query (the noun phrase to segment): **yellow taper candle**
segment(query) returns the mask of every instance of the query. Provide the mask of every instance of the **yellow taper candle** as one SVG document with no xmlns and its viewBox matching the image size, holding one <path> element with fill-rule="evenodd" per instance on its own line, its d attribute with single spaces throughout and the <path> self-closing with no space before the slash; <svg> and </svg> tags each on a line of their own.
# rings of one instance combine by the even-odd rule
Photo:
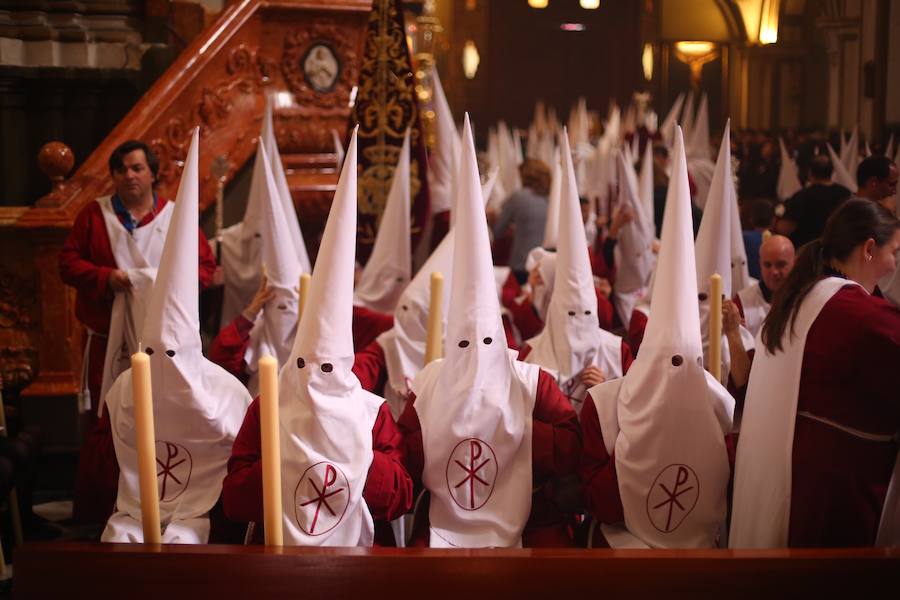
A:
<svg viewBox="0 0 900 600">
<path fill-rule="evenodd" d="M 156 456 L 150 361 L 149 355 L 140 351 L 131 356 L 132 381 L 139 479 L 141 515 L 144 543 L 159 544 L 161 540 L 159 497 Z"/>
<path fill-rule="evenodd" d="M 717 381 L 722 381 L 722 329 L 723 325 L 722 308 L 723 303 L 722 294 L 722 277 L 718 274 L 713 274 L 710 278 L 710 305 L 709 338 L 709 371 Z"/>
<path fill-rule="evenodd" d="M 430 297 L 428 321 L 426 337 L 426 341 L 425 364 L 442 357 L 442 339 L 443 335 L 442 326 L 442 301 L 443 277 L 441 273 L 436 271 L 431 273 L 430 288 Z"/>
<path fill-rule="evenodd" d="M 259 376 L 261 438 L 265 542 L 266 546 L 283 546 L 283 524 L 279 416 L 278 367 L 276 359 L 267 355 L 260 358 L 258 366 Z"/>
<path fill-rule="evenodd" d="M 762 243 L 765 243 L 772 236 L 772 232 L 767 229 L 762 232 Z"/>
<path fill-rule="evenodd" d="M 298 309 L 298 323 L 307 302 L 311 279 L 311 275 L 309 273 L 305 273 L 300 276 Z"/>
</svg>

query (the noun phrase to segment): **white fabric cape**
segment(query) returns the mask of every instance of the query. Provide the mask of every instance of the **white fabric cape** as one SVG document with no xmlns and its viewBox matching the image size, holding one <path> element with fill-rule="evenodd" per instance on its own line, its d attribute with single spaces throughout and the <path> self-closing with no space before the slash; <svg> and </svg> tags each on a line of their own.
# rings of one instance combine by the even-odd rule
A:
<svg viewBox="0 0 900 600">
<path fill-rule="evenodd" d="M 809 330 L 825 305 L 843 286 L 855 284 L 844 279 L 831 277 L 817 282 L 804 300 L 797 315 L 788 325 L 783 343 L 783 350 L 772 356 L 760 341 L 751 371 L 742 418 L 740 442 L 737 450 L 731 526 L 729 544 L 730 548 L 782 548 L 787 546 L 790 520 L 793 440 L 804 348 Z"/>
<path fill-rule="evenodd" d="M 111 197 L 107 196 L 98 199 L 113 254 L 118 269 L 127 273 L 133 289 L 125 292 L 117 292 L 114 298 L 104 362 L 100 399 L 89 399 L 97 404 L 98 416 L 102 414 L 107 395 L 117 377 L 130 366 L 130 356 L 138 350 L 138 338 L 143 326 L 147 300 L 155 279 L 174 208 L 171 202 L 167 202 L 153 220 L 145 226 L 135 228 L 130 235 L 113 212 Z M 86 404 L 83 409 L 89 409 L 92 405 Z"/>
</svg>

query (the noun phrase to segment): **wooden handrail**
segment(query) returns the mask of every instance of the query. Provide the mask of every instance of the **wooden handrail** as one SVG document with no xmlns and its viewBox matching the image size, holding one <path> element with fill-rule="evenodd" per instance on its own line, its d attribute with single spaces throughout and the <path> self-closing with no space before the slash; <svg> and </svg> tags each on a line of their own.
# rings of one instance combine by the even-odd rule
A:
<svg viewBox="0 0 900 600">
<path fill-rule="evenodd" d="M 73 589 L 89 589 L 94 597 L 170 597 L 251 595 L 255 597 L 377 597 L 406 598 L 515 597 L 570 598 L 590 590 L 599 596 L 666 597 L 723 596 L 729 597 L 832 597 L 849 592 L 854 597 L 867 597 L 878 591 L 896 589 L 900 578 L 900 550 L 884 548 L 747 551 L 717 550 L 594 550 L 566 549 L 476 550 L 321 548 L 242 546 L 148 546 L 137 544 L 26 543 L 17 553 L 15 591 L 23 597 L 51 597 Z"/>
<path fill-rule="evenodd" d="M 367 12 L 372 0 L 241 0 L 227 7 L 215 22 L 193 41 L 86 160 L 66 183 L 65 192 L 44 198 L 33 208 L 24 212 L 14 208 L 0 208 L 0 225 L 26 229 L 33 228 L 69 229 L 83 206 L 97 197 L 112 192 L 107 166 L 108 157 L 116 146 L 128 139 L 140 139 L 149 143 L 160 156 L 161 170 L 157 190 L 169 198 L 175 197 L 190 130 L 196 125 L 201 125 L 201 138 L 204 149 L 201 153 L 201 211 L 214 202 L 215 190 L 208 172 L 214 156 L 227 151 L 232 166 L 225 180 L 229 180 L 252 155 L 262 113 L 264 88 L 273 82 L 272 71 L 278 67 L 259 50 L 260 41 L 251 42 L 247 30 L 253 28 L 252 18 L 262 11 L 343 11 Z M 221 71 L 222 78 L 215 88 L 201 82 L 201 76 L 213 69 Z M 254 86 L 258 91 L 249 102 L 246 93 L 234 94 L 236 88 L 243 92 Z"/>
<path fill-rule="evenodd" d="M 0 207 L 0 275 L 20 279 L 23 285 L 0 288 L 4 326 L 0 328 L 0 346 L 17 348 L 17 355 L 0 357 L 10 372 L 38 373 L 22 395 L 41 397 L 71 397 L 81 390 L 83 334 L 74 314 L 74 293 L 62 283 L 58 270 L 58 254 L 80 210 L 96 198 L 113 192 L 107 165 L 112 149 L 130 138 L 145 141 L 161 159 L 157 190 L 162 197 L 175 198 L 191 130 L 198 125 L 201 130 L 200 173 L 201 211 L 214 201 L 218 186 L 211 167 L 219 156 L 226 155 L 230 166 L 224 182 L 228 183 L 253 155 L 268 92 L 290 92 L 295 100 L 290 107 L 275 110 L 275 134 L 281 147 L 294 202 L 299 206 L 306 240 L 315 240 L 328 212 L 337 175 L 331 165 L 331 129 L 345 129 L 350 115 L 349 101 L 352 87 L 357 84 L 366 25 L 372 0 L 239 0 L 229 5 L 210 26 L 200 33 L 68 179 L 60 180 L 71 168 L 68 154 L 62 162 L 60 152 L 45 157 L 41 164 L 54 181 L 53 191 L 31 207 Z M 315 90 L 305 78 L 302 67 L 308 50 L 320 42 L 331 47 L 341 66 L 330 90 Z"/>
</svg>

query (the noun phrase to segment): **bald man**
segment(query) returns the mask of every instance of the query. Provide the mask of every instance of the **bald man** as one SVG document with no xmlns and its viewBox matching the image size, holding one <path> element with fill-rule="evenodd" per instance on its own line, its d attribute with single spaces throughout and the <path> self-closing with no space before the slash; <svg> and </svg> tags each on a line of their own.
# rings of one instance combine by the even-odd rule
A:
<svg viewBox="0 0 900 600">
<path fill-rule="evenodd" d="M 770 308 L 773 293 L 779 289 L 786 279 L 794 264 L 795 252 L 794 246 L 790 239 L 784 236 L 775 234 L 769 237 L 760 247 L 760 264 L 761 280 L 739 291 L 733 299 L 744 321 L 746 329 L 756 336 Z"/>
</svg>

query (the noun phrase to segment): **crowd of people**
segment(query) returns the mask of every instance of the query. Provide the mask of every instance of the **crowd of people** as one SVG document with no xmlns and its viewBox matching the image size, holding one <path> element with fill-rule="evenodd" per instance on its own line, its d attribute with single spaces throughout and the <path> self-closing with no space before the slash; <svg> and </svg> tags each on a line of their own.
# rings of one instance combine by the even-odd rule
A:
<svg viewBox="0 0 900 600">
<path fill-rule="evenodd" d="M 86 329 L 83 409 L 89 432 L 80 456 L 75 518 L 104 524 L 103 541 L 136 542 L 142 538 L 130 356 L 142 349 L 150 356 L 163 541 L 178 543 L 232 542 L 260 538 L 264 517 L 258 362 L 266 354 L 277 359 L 284 543 L 296 545 L 478 547 L 556 546 L 692 548 L 844 547 L 900 544 L 900 403 L 893 369 L 900 361 L 900 295 L 897 166 L 887 147 L 840 138 L 841 156 L 815 132 L 789 135 L 785 144 L 762 132 L 724 130 L 712 141 L 704 97 L 694 113 L 692 96 L 680 99 L 661 125 L 647 107 L 614 108 L 599 127 L 580 101 L 564 128 L 540 106 L 526 138 L 502 124 L 491 131 L 485 153 L 477 154 L 467 115 L 460 133 L 444 126 L 430 157 L 429 185 L 449 192 L 446 234 L 434 227 L 428 259 L 414 270 L 409 219 L 409 140 L 404 142 L 371 259 L 361 270 L 356 262 L 356 131 L 350 136 L 330 214 L 311 268 L 266 111 L 244 220 L 223 233 L 220 268 L 197 224 L 199 135 L 195 132 L 175 203 L 156 196 L 153 184 L 159 165 L 147 145 L 131 141 L 117 148 L 108 162 L 116 193 L 85 207 L 60 255 L 61 277 L 78 291 L 77 314 Z M 220 282 L 225 288 L 222 327 L 204 356 L 199 333 L 198 291 Z M 851 189 L 834 181 L 837 167 L 854 175 Z M 453 123 L 442 92 L 436 119 Z M 311 274 L 306 294 L 299 291 L 302 274 Z"/>
</svg>

